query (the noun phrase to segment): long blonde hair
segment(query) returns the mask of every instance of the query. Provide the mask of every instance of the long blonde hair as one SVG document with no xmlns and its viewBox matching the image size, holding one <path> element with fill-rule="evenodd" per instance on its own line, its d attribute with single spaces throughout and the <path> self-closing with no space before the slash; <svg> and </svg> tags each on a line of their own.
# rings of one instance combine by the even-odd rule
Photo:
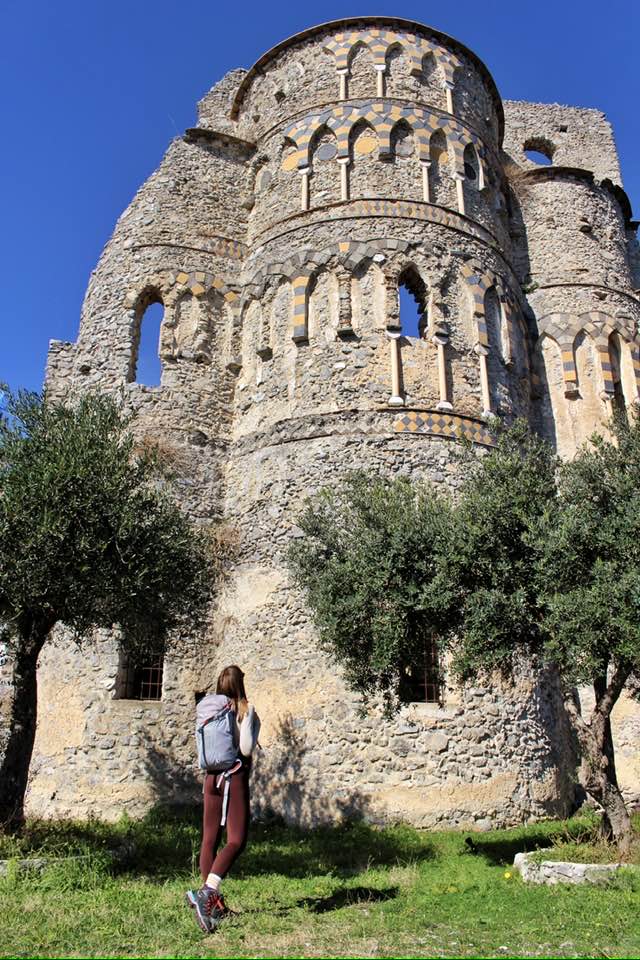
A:
<svg viewBox="0 0 640 960">
<path fill-rule="evenodd" d="M 236 665 L 230 665 L 223 669 L 217 679 L 216 693 L 226 696 L 234 702 L 236 712 L 238 721 L 242 721 L 248 710 L 248 704 L 244 684 L 244 672 Z"/>
</svg>

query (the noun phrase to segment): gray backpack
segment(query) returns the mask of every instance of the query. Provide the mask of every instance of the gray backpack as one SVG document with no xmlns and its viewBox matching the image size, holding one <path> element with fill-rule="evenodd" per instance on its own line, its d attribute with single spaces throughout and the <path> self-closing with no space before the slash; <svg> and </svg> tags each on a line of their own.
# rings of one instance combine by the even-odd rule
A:
<svg viewBox="0 0 640 960">
<path fill-rule="evenodd" d="M 225 695 L 207 694 L 198 703 L 196 709 L 196 739 L 199 765 L 201 769 L 209 771 L 225 771 L 232 767 L 239 760 L 239 737 L 235 711 L 232 708 L 232 702 Z"/>
</svg>

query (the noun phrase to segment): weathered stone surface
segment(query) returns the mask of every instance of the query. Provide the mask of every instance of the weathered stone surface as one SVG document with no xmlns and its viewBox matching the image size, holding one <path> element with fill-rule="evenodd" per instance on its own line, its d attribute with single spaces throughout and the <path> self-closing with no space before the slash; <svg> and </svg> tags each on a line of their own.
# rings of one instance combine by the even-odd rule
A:
<svg viewBox="0 0 640 960">
<path fill-rule="evenodd" d="M 561 883 L 575 884 L 586 883 L 604 883 L 611 879 L 619 870 L 629 866 L 621 863 L 613 864 L 593 864 L 534 859 L 534 855 L 521 852 L 514 857 L 514 866 L 527 883 L 554 885 Z"/>
<path fill-rule="evenodd" d="M 353 467 L 432 480 L 455 492 L 463 476 L 456 441 L 465 436 L 487 449 L 486 413 L 528 417 L 567 454 L 609 415 L 614 377 L 628 406 L 635 402 L 640 307 L 633 286 L 639 263 L 609 126 L 598 111 L 531 104 L 502 104 L 488 71 L 470 50 L 429 28 L 393 18 L 359 18 L 306 32 L 277 47 L 254 69 L 229 73 L 202 99 L 197 127 L 176 140 L 121 217 L 88 284 L 77 343 L 51 343 L 46 388 L 58 398 L 91 388 L 112 391 L 136 414 L 140 437 L 158 442 L 175 467 L 184 509 L 201 524 L 223 519 L 239 543 L 237 557 L 210 617 L 166 657 L 161 701 L 119 700 L 121 672 L 116 638 L 104 632 L 80 652 L 62 629 L 42 658 L 38 734 L 28 799 L 31 811 L 74 815 L 140 813 L 156 802 L 198 796 L 192 739 L 194 699 L 229 661 L 241 664 L 264 726 L 254 772 L 253 808 L 311 824 L 358 812 L 375 822 L 398 819 L 479 829 L 570 811 L 575 757 L 555 678 L 524 669 L 514 683 L 464 689 L 445 687 L 442 704 L 406 704 L 393 720 L 377 707 L 363 718 L 336 665 L 320 650 L 307 611 L 285 568 L 286 546 L 301 533 L 295 519 L 305 497 Z M 165 307 L 160 339 L 161 385 L 136 383 L 136 352 L 146 307 L 157 300 Z M 421 304 L 421 336 L 400 335 L 397 289 L 404 279 Z M 536 168 L 524 156 L 525 143 L 553 141 L 553 168 Z M 625 719 L 623 748 L 630 748 L 638 720 Z M 10 696 L 10 663 L 0 665 L 3 696 Z M 384 77 L 374 66 L 386 49 Z"/>
</svg>

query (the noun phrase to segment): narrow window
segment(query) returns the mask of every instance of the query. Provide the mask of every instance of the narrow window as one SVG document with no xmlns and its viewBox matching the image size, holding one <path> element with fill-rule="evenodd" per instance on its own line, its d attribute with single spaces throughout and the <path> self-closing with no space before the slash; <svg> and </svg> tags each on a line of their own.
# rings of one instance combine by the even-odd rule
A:
<svg viewBox="0 0 640 960">
<path fill-rule="evenodd" d="M 133 345 L 130 375 L 129 380 L 148 386 L 156 386 L 161 384 L 161 364 L 159 353 L 160 332 L 164 313 L 164 306 L 159 300 L 155 300 L 143 308 L 138 318 L 136 335 Z"/>
<path fill-rule="evenodd" d="M 466 144 L 464 151 L 464 169 L 466 178 L 475 188 L 480 188 L 480 168 L 477 153 L 473 144 Z"/>
<path fill-rule="evenodd" d="M 136 657 L 128 655 L 121 650 L 117 677 L 115 698 L 133 700 L 162 700 L 162 692 L 164 657 L 162 653 L 148 653 Z"/>
<path fill-rule="evenodd" d="M 618 338 L 614 333 L 609 340 L 609 354 L 611 366 L 611 374 L 613 382 L 613 394 L 612 403 L 614 412 L 621 416 L 626 420 L 627 418 L 627 411 L 622 382 L 622 370 L 621 353 Z"/>
<path fill-rule="evenodd" d="M 406 337 L 422 338 L 426 319 L 427 298 L 425 285 L 413 267 L 410 267 L 402 273 L 399 279 L 399 305 L 401 334 Z"/>
<path fill-rule="evenodd" d="M 416 702 L 441 703 L 443 688 L 437 646 L 433 637 L 425 646 L 424 652 L 406 665 L 400 679 L 400 697 L 403 702 Z"/>
</svg>

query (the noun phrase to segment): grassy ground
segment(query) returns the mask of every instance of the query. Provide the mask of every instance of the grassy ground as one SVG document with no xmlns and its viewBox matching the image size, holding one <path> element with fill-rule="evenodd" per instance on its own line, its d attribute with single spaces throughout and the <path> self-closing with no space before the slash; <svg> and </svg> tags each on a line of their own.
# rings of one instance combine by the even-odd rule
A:
<svg viewBox="0 0 640 960">
<path fill-rule="evenodd" d="M 184 890 L 198 883 L 195 872 L 199 835 L 198 814 L 156 811 L 143 821 L 110 827 L 100 824 L 33 825 L 25 840 L 0 842 L 0 856 L 23 855 L 45 848 L 53 855 L 72 850 L 89 856 L 81 861 L 53 864 L 42 873 L 23 877 L 13 870 L 0 883 L 0 957 L 459 957 L 544 956 L 635 957 L 640 955 L 640 878 L 629 873 L 605 887 L 526 887 L 509 867 L 516 851 L 546 846 L 586 832 L 584 820 L 474 836 L 470 847 L 462 834 L 420 832 L 404 826 L 380 830 L 362 824 L 305 832 L 288 829 L 276 824 L 255 826 L 249 846 L 224 888 L 227 901 L 238 913 L 211 936 L 203 937 L 184 901 Z M 125 841 L 130 845 L 129 860 L 113 865 L 107 849 Z"/>
</svg>

